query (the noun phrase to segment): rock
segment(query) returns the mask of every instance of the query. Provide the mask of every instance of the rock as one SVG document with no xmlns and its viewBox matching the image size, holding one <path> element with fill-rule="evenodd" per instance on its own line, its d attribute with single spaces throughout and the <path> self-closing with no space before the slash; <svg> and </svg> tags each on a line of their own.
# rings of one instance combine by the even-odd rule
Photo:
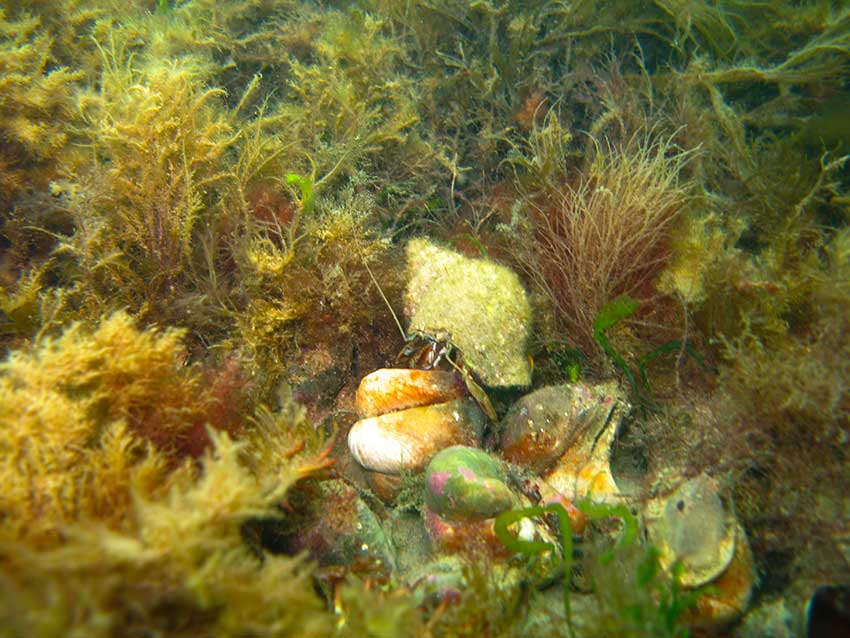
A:
<svg viewBox="0 0 850 638">
<path fill-rule="evenodd" d="M 531 384 L 531 368 L 526 351 L 531 322 L 531 310 L 526 293 L 515 273 L 506 267 L 485 259 L 472 259 L 423 239 L 414 239 L 407 244 L 408 282 L 405 300 L 405 313 L 409 320 L 409 329 L 433 333 L 444 330 L 451 334 L 452 342 L 462 351 L 465 363 L 476 373 L 484 385 L 495 387 L 525 387 Z"/>
<path fill-rule="evenodd" d="M 790 610 L 785 598 L 780 598 L 764 602 L 752 609 L 735 629 L 733 638 L 794 638 L 804 635 L 802 612 Z"/>
<path fill-rule="evenodd" d="M 465 565 L 463 559 L 457 556 L 443 555 L 417 566 L 407 576 L 408 586 L 415 600 L 420 604 L 436 606 L 446 602 L 457 602 L 468 587 L 464 574 Z"/>
<path fill-rule="evenodd" d="M 479 449 L 462 446 L 452 446 L 435 455 L 426 469 L 426 489 L 425 502 L 433 512 L 443 517 L 458 520 L 490 518 L 511 508 L 515 500 L 511 490 L 507 487 L 505 473 L 499 461 L 487 453 Z"/>
<path fill-rule="evenodd" d="M 453 446 L 442 451 L 434 457 L 427 467 L 425 475 L 425 505 L 423 515 L 426 527 L 435 545 L 440 549 L 452 552 L 486 551 L 493 556 L 500 555 L 507 558 L 510 554 L 494 534 L 494 517 L 502 512 L 518 506 L 520 501 L 507 485 L 507 479 L 501 461 L 479 449 L 462 446 Z M 522 533 L 530 539 L 535 535 L 534 523 L 528 519 L 521 521 Z"/>
<path fill-rule="evenodd" d="M 395 567 L 395 551 L 385 534 L 378 518 L 353 487 L 340 480 L 333 479 L 319 483 L 313 488 L 317 491 L 304 501 L 304 507 L 298 507 L 283 520 L 271 519 L 263 522 L 259 533 L 265 546 L 276 552 L 296 553 L 306 551 L 322 566 L 349 566 L 367 561 L 388 570 Z"/>
<path fill-rule="evenodd" d="M 425 526 L 436 550 L 452 553 L 478 554 L 483 553 L 492 557 L 499 556 L 506 559 L 510 554 L 496 536 L 494 529 L 494 518 L 457 520 L 443 517 L 435 513 L 426 504 L 422 513 Z"/>
<path fill-rule="evenodd" d="M 464 635 L 491 635 L 486 630 L 502 623 L 513 624 L 515 619 L 502 617 L 516 612 L 515 605 L 532 576 L 526 569 L 515 568 L 504 563 L 472 563 L 464 556 L 442 554 L 407 574 L 404 580 L 415 600 L 421 604 L 432 608 L 440 606 L 457 605 L 454 610 L 449 609 L 449 613 L 457 613 L 461 608 L 476 615 L 474 620 L 467 617 L 467 623 L 463 625 Z"/>
</svg>

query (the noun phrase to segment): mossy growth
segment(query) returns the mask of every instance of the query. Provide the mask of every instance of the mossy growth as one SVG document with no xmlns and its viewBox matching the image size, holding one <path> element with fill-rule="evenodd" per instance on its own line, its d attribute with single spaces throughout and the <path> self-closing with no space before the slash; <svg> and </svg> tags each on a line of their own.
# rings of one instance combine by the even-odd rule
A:
<svg viewBox="0 0 850 638">
<path fill-rule="evenodd" d="M 445 613 L 435 612 L 429 622 L 435 635 L 443 635 L 453 638 L 470 638 L 483 635 L 518 636 L 523 635 L 521 626 L 525 604 L 522 594 L 521 588 L 512 586 L 509 580 L 505 582 L 505 567 L 490 562 L 483 556 L 474 555 L 462 565 L 462 570 L 465 587 L 453 605 L 446 605 Z"/>
<path fill-rule="evenodd" d="M 226 118 L 216 104 L 220 91 L 204 88 L 190 61 L 139 70 L 120 48 L 104 50 L 105 65 L 99 93 L 84 95 L 79 106 L 88 124 L 95 161 L 86 179 L 89 188 L 72 192 L 70 204 L 77 232 L 63 244 L 63 250 L 75 258 L 74 266 L 92 298 L 84 301 L 109 309 L 121 305 L 162 318 L 169 315 L 167 308 L 190 284 L 193 265 L 198 257 L 194 251 L 199 226 L 210 223 L 218 197 L 216 186 L 232 177 L 225 168 L 224 155 L 234 138 Z"/>
<path fill-rule="evenodd" d="M 299 479 L 316 474 L 329 465 L 326 444 L 294 410 L 259 411 L 247 438 L 240 442 L 218 429 L 198 369 L 184 366 L 183 331 L 139 331 L 127 315 L 118 313 L 92 331 L 75 324 L 57 338 L 43 338 L 26 351 L 13 352 L 0 368 L 0 431 L 2 435 L 4 492 L 0 536 L 3 540 L 3 601 L 1 612 L 5 627 L 14 627 L 29 635 L 49 635 L 57 629 L 106 636 L 118 631 L 207 632 L 232 636 L 255 632 L 282 635 L 333 636 L 332 618 L 309 586 L 310 570 L 300 558 L 267 556 L 261 563 L 243 540 L 242 526 L 254 517 L 277 517 L 287 492 Z M 209 429 L 210 444 L 198 464 L 180 457 L 181 439 L 200 422 Z"/>
<path fill-rule="evenodd" d="M 569 139 L 551 117 L 547 117 L 545 128 L 537 131 L 530 155 L 515 158 L 519 178 L 533 188 L 527 195 L 527 213 L 531 241 L 515 250 L 528 276 L 551 303 L 557 319 L 561 340 L 578 347 L 588 355 L 599 356 L 594 325 L 600 311 L 617 298 L 627 295 L 650 313 L 637 317 L 645 324 L 662 324 L 653 314 L 666 307 L 658 299 L 657 280 L 671 256 L 671 243 L 677 223 L 688 203 L 689 187 L 682 172 L 689 155 L 677 147 L 671 139 L 653 139 L 652 132 L 634 136 L 623 148 L 595 144 L 589 156 L 583 160 L 579 174 L 569 176 Z"/>
<path fill-rule="evenodd" d="M 0 207 L 7 208 L 20 194 L 43 188 L 57 175 L 59 158 L 66 152 L 70 141 L 67 123 L 74 120 L 74 104 L 73 95 L 83 74 L 73 69 L 56 65 L 50 32 L 41 26 L 39 17 L 25 14 L 16 19 L 9 17 L 4 9 L 0 9 L 0 112 L 0 137 L 3 141 L 0 157 Z"/>
<path fill-rule="evenodd" d="M 339 617 L 337 621 L 338 632 L 334 634 L 344 638 L 359 638 L 365 636 L 380 638 L 415 638 L 428 634 L 428 628 L 415 604 L 407 591 L 401 588 L 388 592 L 382 591 L 377 587 L 366 586 L 354 580 L 350 580 L 339 585 L 336 603 Z"/>
</svg>

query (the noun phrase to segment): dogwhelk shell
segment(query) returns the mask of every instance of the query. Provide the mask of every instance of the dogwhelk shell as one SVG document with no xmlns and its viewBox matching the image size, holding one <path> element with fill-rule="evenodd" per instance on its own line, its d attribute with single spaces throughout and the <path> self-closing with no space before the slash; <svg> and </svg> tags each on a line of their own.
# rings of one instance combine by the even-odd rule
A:
<svg viewBox="0 0 850 638">
<path fill-rule="evenodd" d="M 620 501 L 620 491 L 611 472 L 610 455 L 620 422 L 629 407 L 613 381 L 605 384 L 591 385 L 580 383 L 546 387 L 525 396 L 513 406 L 503 421 L 500 446 L 507 461 L 528 467 L 546 479 L 540 489 L 545 499 L 558 493 L 573 501 L 589 495 L 596 500 Z"/>
</svg>

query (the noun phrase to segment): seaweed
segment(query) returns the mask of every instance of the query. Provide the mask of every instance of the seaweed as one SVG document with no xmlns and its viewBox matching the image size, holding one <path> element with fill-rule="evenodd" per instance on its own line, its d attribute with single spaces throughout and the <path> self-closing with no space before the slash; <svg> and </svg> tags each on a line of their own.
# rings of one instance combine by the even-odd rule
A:
<svg viewBox="0 0 850 638">
<path fill-rule="evenodd" d="M 681 576 L 684 566 L 682 562 L 675 562 L 668 574 L 659 564 L 659 550 L 651 545 L 644 547 L 635 545 L 618 554 L 613 561 L 605 563 L 597 562 L 592 564 L 594 587 L 594 604 L 581 634 L 592 638 L 616 635 L 625 638 L 637 638 L 647 636 L 662 638 L 687 638 L 690 634 L 689 620 L 691 612 L 696 608 L 701 597 L 711 591 L 711 586 L 688 591 L 681 586 Z"/>
<path fill-rule="evenodd" d="M 309 177 L 303 177 L 294 173 L 290 173 L 286 175 L 287 183 L 297 186 L 301 194 L 301 199 L 299 204 L 302 214 L 310 215 L 313 211 L 315 206 L 315 200 L 314 187 L 312 181 Z"/>
<path fill-rule="evenodd" d="M 93 151 L 94 162 L 87 177 L 88 188 L 71 191 L 69 205 L 77 231 L 60 243 L 59 252 L 74 259 L 66 266 L 85 287 L 81 292 L 92 296 L 84 301 L 101 309 L 127 307 L 162 320 L 169 318 L 169 307 L 196 285 L 191 272 L 200 259 L 194 249 L 199 228 L 214 219 L 218 195 L 216 187 L 234 177 L 223 165 L 226 151 L 235 140 L 226 117 L 215 104 L 222 91 L 202 88 L 191 61 L 139 69 L 120 42 L 110 41 L 103 51 L 105 65 L 99 93 L 84 95 L 80 105 Z"/>
<path fill-rule="evenodd" d="M 92 521 L 66 527 L 63 545 L 35 554 L 18 545 L 5 545 L 3 553 L 5 586 L 12 596 L 4 599 L 3 617 L 8 617 L 16 605 L 15 624 L 31 635 L 49 635 L 50 626 L 96 636 L 112 635 L 116 632 L 160 632 L 178 636 L 208 633 L 223 635 L 264 634 L 323 637 L 334 634 L 334 620 L 310 586 L 311 569 L 301 557 L 267 556 L 260 562 L 243 543 L 240 531 L 243 522 L 256 515 L 277 515 L 277 506 L 295 475 L 281 472 L 263 477 L 254 476 L 239 462 L 245 448 L 222 434 L 214 436 L 213 450 L 204 457 L 199 471 L 185 465 L 172 475 L 171 486 L 158 493 L 135 497 L 130 514 L 119 529 L 107 529 Z"/>
<path fill-rule="evenodd" d="M 300 557 L 266 557 L 261 564 L 242 541 L 242 526 L 257 516 L 279 517 L 288 490 L 298 481 L 318 475 L 331 464 L 327 442 L 290 403 L 275 413 L 261 408 L 239 442 L 232 439 L 213 418 L 221 414 L 213 404 L 223 390 L 204 387 L 198 366 L 185 367 L 184 330 L 138 330 L 128 315 L 119 313 L 105 320 L 94 331 L 75 324 L 57 338 L 42 337 L 27 351 L 13 352 L 0 368 L 0 431 L 4 450 L 2 518 L 4 602 L 1 613 L 7 619 L 12 601 L 21 608 L 15 624 L 30 633 L 53 625 L 94 635 L 136 627 L 140 631 L 242 633 L 257 631 L 293 635 L 330 636 L 334 623 L 308 585 L 311 571 Z M 181 438 L 191 434 L 198 423 L 208 431 L 209 445 L 198 451 L 198 464 L 181 452 Z M 34 611 L 50 607 L 49 619 Z"/>
<path fill-rule="evenodd" d="M 561 374 L 571 383 L 577 382 L 581 375 L 581 366 L 587 360 L 587 356 L 580 350 L 576 348 L 571 348 L 553 343 L 547 346 L 547 353 L 553 361 Z"/>
<path fill-rule="evenodd" d="M 606 331 L 623 320 L 633 315 L 640 305 L 636 300 L 625 295 L 616 298 L 602 307 L 593 322 L 593 331 L 594 339 L 620 370 L 627 378 L 634 392 L 638 393 L 638 386 L 635 376 L 623 358 L 611 346 L 606 335 Z"/>
<path fill-rule="evenodd" d="M 375 638 L 405 638 L 426 635 L 426 625 L 419 610 L 405 589 L 400 588 L 390 592 L 385 592 L 376 587 L 350 579 L 339 586 L 336 593 L 334 603 L 337 616 L 337 636 L 356 638 L 364 637 Z"/>
<path fill-rule="evenodd" d="M 606 335 L 607 330 L 633 315 L 638 309 L 640 304 L 629 296 L 620 296 L 603 306 L 594 321 L 593 330 L 595 340 L 629 382 L 634 397 L 644 413 L 657 407 L 650 385 L 647 370 L 647 364 L 662 355 L 670 353 L 687 354 L 697 362 L 703 369 L 707 369 L 704 358 L 687 341 L 675 340 L 665 342 L 641 357 L 637 362 L 638 377 L 626 361 L 611 345 Z"/>
<path fill-rule="evenodd" d="M 570 601 L 570 586 L 573 545 L 571 525 L 569 515 L 561 503 L 554 503 L 543 506 L 537 506 L 503 512 L 496 517 L 494 524 L 494 531 L 497 537 L 510 551 L 532 557 L 548 551 L 554 557 L 558 557 L 564 574 L 563 593 L 563 605 L 568 632 L 571 637 L 575 636 Z M 636 540 L 638 532 L 638 521 L 625 506 L 599 503 L 586 498 L 576 502 L 575 506 L 592 521 L 613 517 L 619 517 L 623 523 L 623 532 L 614 548 L 607 551 L 598 558 L 604 564 L 612 559 L 615 551 L 620 551 L 629 546 Z M 559 533 L 560 547 L 546 541 L 525 540 L 519 538 L 509 531 L 510 526 L 524 519 L 543 516 L 551 513 L 557 517 Z"/>
<path fill-rule="evenodd" d="M 312 214 L 306 215 L 299 203 L 289 219 L 266 223 L 246 222 L 246 232 L 238 238 L 233 250 L 235 263 L 239 269 L 239 289 L 232 295 L 243 309 L 238 312 L 230 311 L 235 320 L 239 342 L 251 361 L 251 371 L 270 375 L 261 382 L 269 390 L 277 384 L 277 377 L 268 373 L 279 369 L 276 362 L 284 359 L 296 340 L 305 339 L 337 354 L 344 361 L 350 357 L 361 329 L 369 323 L 379 305 L 369 303 L 369 279 L 364 264 L 373 263 L 387 252 L 388 245 L 369 226 L 372 208 L 372 198 L 345 188 L 334 197 L 315 197 Z"/>
<path fill-rule="evenodd" d="M 524 587 L 513 586 L 505 580 L 505 568 L 485 554 L 474 552 L 463 560 L 460 567 L 463 585 L 460 592 L 447 592 L 443 594 L 443 599 L 427 618 L 423 635 L 444 636 L 448 638 L 473 638 L 477 636 L 522 636 L 523 613 L 526 609 L 524 593 Z"/>
<path fill-rule="evenodd" d="M 689 155 L 677 149 L 671 140 L 653 140 L 648 136 L 637 135 L 623 148 L 595 144 L 578 180 L 562 182 L 561 178 L 568 170 L 559 154 L 555 166 L 546 168 L 551 153 L 562 153 L 566 140 L 554 140 L 533 148 L 535 155 L 528 160 L 536 175 L 537 192 L 526 195 L 531 229 L 529 241 L 518 250 L 518 258 L 532 282 L 552 303 L 559 329 L 569 342 L 590 355 L 597 351 L 594 321 L 608 302 L 626 295 L 639 301 L 644 312 L 643 323 L 648 322 L 653 311 L 664 312 L 655 284 L 670 257 L 670 244 L 677 219 L 687 203 L 687 186 L 679 182 L 679 175 Z"/>
<path fill-rule="evenodd" d="M 17 197 L 32 190 L 43 189 L 59 174 L 60 160 L 66 158 L 71 137 L 66 123 L 74 120 L 74 93 L 84 75 L 76 69 L 55 65 L 51 34 L 41 24 L 39 16 L 23 15 L 18 18 L 7 17 L 7 11 L 3 8 L 0 12 L 0 94 L 2 101 L 0 108 L 0 136 L 5 141 L 0 156 L 0 207 L 6 209 Z"/>
<path fill-rule="evenodd" d="M 184 354 L 181 331 L 140 332 L 126 314 L 119 313 L 103 321 L 94 332 L 88 333 L 80 323 L 68 328 L 60 338 L 43 337 L 28 351 L 13 352 L 0 368 L 0 390 L 3 396 L 2 423 L 6 493 L 3 503 L 6 524 L 3 535 L 52 536 L 62 522 L 92 515 L 116 523 L 123 519 L 130 504 L 130 489 L 158 490 L 157 482 L 167 486 L 167 467 L 193 421 L 203 417 L 210 399 L 200 387 L 199 371 L 181 367 Z"/>
<path fill-rule="evenodd" d="M 580 636 L 657 636 L 685 638 L 689 635 L 688 614 L 710 587 L 687 591 L 681 585 L 682 564 L 677 562 L 668 574 L 661 569 L 658 549 L 651 545 L 645 547 L 637 542 L 639 532 L 637 519 L 625 506 L 600 503 L 582 499 L 575 504 L 589 519 L 595 521 L 616 517 L 623 521 L 623 532 L 614 546 L 585 556 L 586 568 L 594 585 L 595 611 L 582 619 Z M 569 518 L 562 504 L 553 504 L 504 512 L 497 517 L 494 528 L 498 538 L 511 551 L 530 558 L 549 551 L 554 556 L 560 556 L 561 568 L 564 574 L 563 593 L 564 616 L 569 637 L 576 635 L 570 601 L 573 542 Z M 521 540 L 509 531 L 510 526 L 525 518 L 542 516 L 552 514 L 557 516 L 561 547 L 557 548 L 549 542 Z"/>
</svg>

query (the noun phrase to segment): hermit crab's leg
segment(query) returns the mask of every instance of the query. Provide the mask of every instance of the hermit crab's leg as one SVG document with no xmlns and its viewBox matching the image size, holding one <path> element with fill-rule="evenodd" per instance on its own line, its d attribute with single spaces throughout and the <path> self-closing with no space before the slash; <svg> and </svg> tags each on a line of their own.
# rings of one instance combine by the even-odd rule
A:
<svg viewBox="0 0 850 638">
<path fill-rule="evenodd" d="M 467 390 L 472 397 L 490 420 L 494 423 L 498 423 L 498 416 L 488 396 L 481 386 L 472 378 L 472 374 L 464 367 L 456 363 L 447 357 L 446 359 L 462 377 L 465 383 Z"/>
</svg>

